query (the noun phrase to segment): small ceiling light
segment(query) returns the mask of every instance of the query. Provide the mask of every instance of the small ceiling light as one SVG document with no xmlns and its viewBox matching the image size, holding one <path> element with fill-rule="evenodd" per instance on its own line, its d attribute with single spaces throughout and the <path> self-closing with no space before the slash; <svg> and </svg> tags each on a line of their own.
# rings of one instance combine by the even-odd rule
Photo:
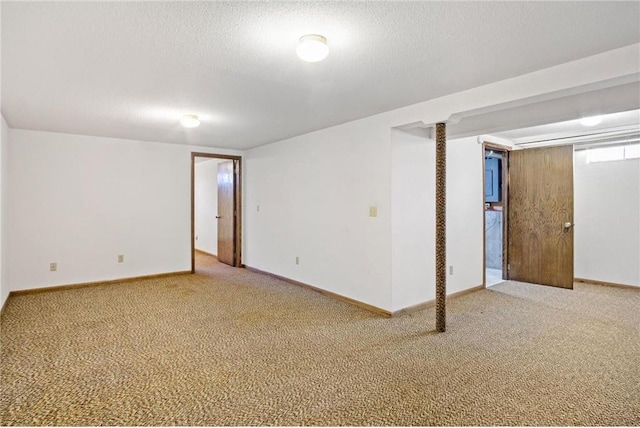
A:
<svg viewBox="0 0 640 428">
<path fill-rule="evenodd" d="M 329 49 L 326 43 L 327 41 L 325 37 L 315 34 L 308 34 L 300 38 L 296 52 L 299 58 L 308 62 L 317 62 L 326 58 L 329 52 Z"/>
<path fill-rule="evenodd" d="M 197 115 L 184 115 L 181 120 L 180 123 L 185 127 L 190 128 L 194 128 L 200 126 L 200 122 Z"/>
<path fill-rule="evenodd" d="M 602 122 L 603 118 L 602 116 L 594 116 L 590 117 L 586 117 L 581 119 L 580 123 L 584 126 L 593 126 L 597 125 Z"/>
</svg>

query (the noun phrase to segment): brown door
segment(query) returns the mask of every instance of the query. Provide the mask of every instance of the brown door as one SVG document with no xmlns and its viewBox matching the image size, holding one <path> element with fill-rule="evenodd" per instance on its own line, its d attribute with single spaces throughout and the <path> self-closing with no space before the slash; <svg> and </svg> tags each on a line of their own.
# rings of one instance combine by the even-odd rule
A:
<svg viewBox="0 0 640 428">
<path fill-rule="evenodd" d="M 509 168 L 508 252 L 508 278 L 513 280 L 573 289 L 573 145 L 510 151 Z"/>
<path fill-rule="evenodd" d="M 218 192 L 218 214 L 217 218 L 218 244 L 217 252 L 219 261 L 233 266 L 235 263 L 234 233 L 235 227 L 235 187 L 234 182 L 235 178 L 233 161 L 226 161 L 218 164 L 217 180 Z"/>
</svg>

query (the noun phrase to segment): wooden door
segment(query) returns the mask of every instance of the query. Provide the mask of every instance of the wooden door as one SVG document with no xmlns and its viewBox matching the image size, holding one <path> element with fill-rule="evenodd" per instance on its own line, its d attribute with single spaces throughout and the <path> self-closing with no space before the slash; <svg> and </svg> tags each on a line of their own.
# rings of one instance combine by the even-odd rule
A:
<svg viewBox="0 0 640 428">
<path fill-rule="evenodd" d="M 218 213 L 217 217 L 218 245 L 217 251 L 219 261 L 233 266 L 235 263 L 234 230 L 235 232 L 235 186 L 234 161 L 226 161 L 218 164 L 217 180 L 218 194 Z"/>
<path fill-rule="evenodd" d="M 511 151 L 509 156 L 508 243 L 508 278 L 513 280 L 573 289 L 573 145 Z"/>
</svg>

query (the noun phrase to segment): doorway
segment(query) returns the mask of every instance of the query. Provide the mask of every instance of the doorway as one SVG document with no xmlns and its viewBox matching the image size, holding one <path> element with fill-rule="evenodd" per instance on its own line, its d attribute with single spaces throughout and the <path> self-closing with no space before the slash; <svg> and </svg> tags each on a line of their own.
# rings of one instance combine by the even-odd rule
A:
<svg viewBox="0 0 640 428">
<path fill-rule="evenodd" d="M 210 258 L 215 258 L 216 262 L 224 263 L 236 267 L 241 267 L 241 157 L 237 156 L 192 152 L 191 157 L 191 272 L 196 273 L 196 251 Z"/>
<path fill-rule="evenodd" d="M 484 250 L 483 254 L 484 264 L 484 283 L 486 288 L 502 282 L 507 279 L 506 265 L 507 235 L 507 227 L 508 183 L 507 179 L 508 153 L 507 148 L 495 144 L 484 142 L 483 146 L 484 220 Z"/>
<path fill-rule="evenodd" d="M 510 151 L 510 148 L 484 142 L 483 152 L 484 214 L 484 283 L 486 287 L 510 280 L 567 288 L 573 288 L 573 145 L 563 145 Z"/>
</svg>

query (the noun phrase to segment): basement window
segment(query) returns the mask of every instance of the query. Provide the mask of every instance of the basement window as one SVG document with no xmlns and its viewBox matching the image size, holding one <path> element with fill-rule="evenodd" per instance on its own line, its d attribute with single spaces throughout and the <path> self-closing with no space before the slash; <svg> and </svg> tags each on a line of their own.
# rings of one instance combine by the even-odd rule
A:
<svg viewBox="0 0 640 428">
<path fill-rule="evenodd" d="M 626 145 L 617 145 L 615 146 L 587 149 L 587 163 L 598 162 L 619 161 L 617 160 L 635 159 L 640 158 L 640 144 L 628 144 Z"/>
</svg>

